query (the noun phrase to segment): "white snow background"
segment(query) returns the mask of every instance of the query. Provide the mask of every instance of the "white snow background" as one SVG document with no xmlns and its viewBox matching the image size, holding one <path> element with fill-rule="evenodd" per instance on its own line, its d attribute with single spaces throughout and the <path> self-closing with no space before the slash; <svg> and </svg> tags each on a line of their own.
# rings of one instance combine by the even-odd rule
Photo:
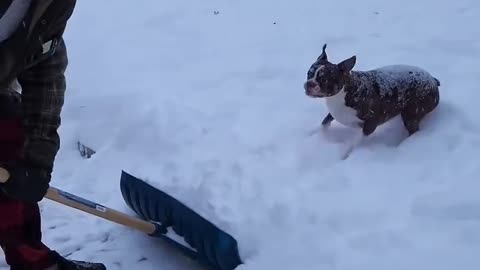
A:
<svg viewBox="0 0 480 270">
<path fill-rule="evenodd" d="M 119 188 L 120 170 L 125 170 L 174 196 L 237 238 L 244 262 L 237 270 L 289 269 L 294 270 L 403 270 L 420 269 L 451 270 L 477 270 L 480 266 L 480 161 L 478 157 L 480 146 L 480 27 L 480 2 L 473 0 L 446 1 L 430 0 L 387 1 L 383 0 L 344 1 L 288 0 L 240 1 L 80 0 L 65 35 L 69 53 L 68 86 L 61 130 L 62 146 L 57 158 L 52 185 L 129 214 L 133 213 L 123 201 Z M 344 161 L 340 161 L 341 151 L 352 136 L 351 130 L 334 123 L 326 135 L 307 136 L 309 132 L 317 127 L 327 112 L 324 100 L 306 97 L 303 88 L 307 70 L 321 52 L 325 42 L 330 60 L 335 63 L 357 54 L 357 71 L 393 64 L 419 65 L 441 81 L 441 105 L 421 126 L 421 131 L 399 144 L 406 134 L 398 118 L 378 130 Z M 196 265 L 158 240 L 133 230 L 44 199 L 41 203 L 45 244 L 70 258 L 104 262 L 109 269 L 151 269 L 174 270 L 201 269 Z M 78 139 L 98 152 L 90 159 L 81 158 L 76 148 Z"/>
</svg>

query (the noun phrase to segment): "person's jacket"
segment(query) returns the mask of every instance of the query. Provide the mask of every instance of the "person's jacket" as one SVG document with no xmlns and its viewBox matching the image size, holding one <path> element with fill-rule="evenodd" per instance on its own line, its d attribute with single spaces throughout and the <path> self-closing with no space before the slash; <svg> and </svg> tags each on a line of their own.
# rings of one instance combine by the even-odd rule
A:
<svg viewBox="0 0 480 270">
<path fill-rule="evenodd" d="M 63 106 L 66 87 L 65 71 L 68 64 L 67 52 L 63 37 L 67 23 L 73 12 L 77 0 L 37 0 L 32 2 L 28 15 L 25 21 L 28 32 L 27 43 L 17 47 L 22 49 L 22 57 L 16 61 L 14 70 L 4 86 L 0 88 L 12 88 L 15 84 L 21 86 L 22 118 L 26 136 L 23 155 L 23 159 L 30 164 L 45 169 L 50 173 L 53 169 L 54 161 L 60 146 L 60 140 L 58 132 L 61 122 L 60 114 Z"/>
</svg>

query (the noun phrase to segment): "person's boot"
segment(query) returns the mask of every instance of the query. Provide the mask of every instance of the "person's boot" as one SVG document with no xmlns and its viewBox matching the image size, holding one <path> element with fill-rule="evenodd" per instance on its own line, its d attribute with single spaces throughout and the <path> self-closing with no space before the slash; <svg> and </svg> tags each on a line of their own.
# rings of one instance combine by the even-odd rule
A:
<svg viewBox="0 0 480 270">
<path fill-rule="evenodd" d="M 58 263 L 58 270 L 106 270 L 106 268 L 103 264 L 99 263 L 88 262 L 80 261 L 70 260 L 62 263 Z"/>
<path fill-rule="evenodd" d="M 52 269 L 59 270 L 106 270 L 106 267 L 101 263 L 86 262 L 84 261 L 69 260 L 62 257 L 60 257 L 57 262 L 56 268 Z"/>
</svg>

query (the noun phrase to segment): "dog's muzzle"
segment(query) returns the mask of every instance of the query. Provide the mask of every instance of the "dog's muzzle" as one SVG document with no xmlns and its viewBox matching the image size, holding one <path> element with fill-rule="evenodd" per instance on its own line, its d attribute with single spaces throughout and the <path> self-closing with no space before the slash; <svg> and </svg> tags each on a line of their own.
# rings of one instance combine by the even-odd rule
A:
<svg viewBox="0 0 480 270">
<path fill-rule="evenodd" d="M 318 86 L 316 83 L 310 80 L 309 80 L 305 82 L 304 85 L 304 89 L 308 91 Z"/>
</svg>

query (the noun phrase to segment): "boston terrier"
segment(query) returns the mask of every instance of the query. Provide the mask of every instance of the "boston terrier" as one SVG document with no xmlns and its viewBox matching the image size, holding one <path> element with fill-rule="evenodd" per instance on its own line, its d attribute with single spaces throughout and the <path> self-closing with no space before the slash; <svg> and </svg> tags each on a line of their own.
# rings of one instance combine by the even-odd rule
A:
<svg viewBox="0 0 480 270">
<path fill-rule="evenodd" d="M 433 111 L 439 103 L 439 91 L 440 81 L 419 67 L 404 65 L 390 65 L 367 71 L 356 71 L 352 70 L 356 62 L 356 55 L 337 64 L 329 62 L 326 52 L 327 44 L 324 44 L 321 54 L 311 66 L 307 73 L 307 79 L 304 84 L 305 94 L 313 98 L 324 98 L 329 112 L 322 122 L 321 127 L 325 129 L 335 120 L 346 126 L 359 128 L 358 134 L 349 144 L 341 159 L 346 159 L 357 145 L 361 143 L 363 139 L 373 133 L 377 127 L 385 123 L 400 114 L 404 125 L 410 136 L 419 130 L 420 121 L 429 113 Z"/>
</svg>

